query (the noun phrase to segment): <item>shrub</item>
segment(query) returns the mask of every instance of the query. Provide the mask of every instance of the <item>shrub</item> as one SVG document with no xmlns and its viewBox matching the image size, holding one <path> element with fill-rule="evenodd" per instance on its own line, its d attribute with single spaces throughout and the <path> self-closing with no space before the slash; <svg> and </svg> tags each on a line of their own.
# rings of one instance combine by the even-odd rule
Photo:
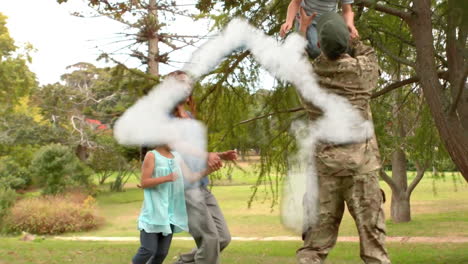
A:
<svg viewBox="0 0 468 264">
<path fill-rule="evenodd" d="M 17 194 L 16 196 L 16 192 L 12 189 L 8 187 L 0 186 L 0 223 L 1 223 L 3 218 L 7 213 L 9 208 L 13 205 L 16 200 Z"/>
<path fill-rule="evenodd" d="M 104 184 L 106 180 L 112 176 L 116 170 L 118 170 L 122 165 L 127 163 L 124 157 L 117 152 L 109 151 L 109 149 L 102 148 L 98 148 L 92 152 L 90 156 L 87 161 L 88 166 L 89 166 L 96 172 L 98 179 L 100 185 Z"/>
<path fill-rule="evenodd" d="M 93 149 L 89 157 L 86 162 L 95 172 L 98 179 L 99 184 L 101 185 L 105 183 L 105 181 L 117 172 L 117 179 L 112 184 L 118 188 L 125 179 L 122 179 L 122 174 L 125 175 L 125 173 L 121 173 L 122 170 L 127 170 L 128 159 L 126 156 L 126 148 L 118 144 L 112 135 L 103 134 L 99 134 L 96 138 L 96 142 L 98 145 L 98 147 Z"/>
<path fill-rule="evenodd" d="M 90 169 L 83 164 L 79 160 L 68 147 L 57 144 L 52 144 L 41 148 L 35 155 L 31 163 L 31 170 L 34 174 L 40 186 L 44 187 L 43 192 L 45 194 L 54 194 L 61 193 L 70 188 L 90 185 L 89 178 L 92 173 Z"/>
<path fill-rule="evenodd" d="M 5 228 L 7 232 L 16 233 L 24 231 L 35 234 L 58 234 L 66 232 L 86 231 L 98 227 L 102 222 L 102 218 L 96 215 L 94 198 L 90 196 L 81 196 L 74 194 L 67 196 L 46 196 L 24 199 L 19 201 L 11 208 L 10 212 L 5 218 Z"/>
<path fill-rule="evenodd" d="M 23 167 L 10 157 L 4 157 L 0 159 L 0 186 L 8 187 L 14 189 L 18 189 L 27 187 L 31 183 L 31 179 L 29 173 L 27 169 Z"/>
<path fill-rule="evenodd" d="M 15 146 L 9 148 L 7 154 L 8 152 L 8 157 L 15 161 L 20 166 L 25 168 L 29 167 L 35 152 L 39 149 L 39 147 L 35 145 L 13 145 Z"/>
<path fill-rule="evenodd" d="M 139 164 L 139 162 L 135 160 L 131 161 L 133 162 L 126 163 L 128 162 L 123 163 L 118 167 L 117 168 L 115 181 L 111 182 L 110 187 L 110 191 L 113 192 L 120 192 L 124 191 L 124 185 L 127 183 L 131 176 L 135 175 L 135 171 Z"/>
</svg>

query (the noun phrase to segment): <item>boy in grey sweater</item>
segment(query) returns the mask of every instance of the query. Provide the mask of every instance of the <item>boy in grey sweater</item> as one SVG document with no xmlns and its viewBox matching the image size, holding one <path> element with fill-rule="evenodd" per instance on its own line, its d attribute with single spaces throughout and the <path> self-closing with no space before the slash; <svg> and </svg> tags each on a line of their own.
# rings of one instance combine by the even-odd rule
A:
<svg viewBox="0 0 468 264">
<path fill-rule="evenodd" d="M 288 7 L 286 21 L 281 27 L 280 32 L 280 36 L 284 37 L 289 30 L 293 27 L 295 16 L 306 16 L 311 22 L 307 28 L 303 30 L 308 43 L 306 50 L 309 56 L 314 59 L 320 55 L 320 49 L 317 45 L 317 35 L 316 22 L 322 14 L 329 12 L 337 12 L 338 1 L 341 1 L 341 5 L 342 15 L 349 30 L 351 39 L 359 37 L 358 32 L 354 24 L 354 13 L 351 6 L 354 0 L 291 0 L 291 1 Z M 297 31 L 300 31 L 299 27 Z"/>
</svg>

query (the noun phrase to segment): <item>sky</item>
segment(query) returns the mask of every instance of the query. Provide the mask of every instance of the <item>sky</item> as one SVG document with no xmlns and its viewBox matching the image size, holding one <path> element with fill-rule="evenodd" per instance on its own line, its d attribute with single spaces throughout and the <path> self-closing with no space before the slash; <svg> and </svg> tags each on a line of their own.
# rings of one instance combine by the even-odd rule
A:
<svg viewBox="0 0 468 264">
<path fill-rule="evenodd" d="M 36 74 L 38 81 L 42 85 L 59 81 L 61 75 L 67 72 L 66 67 L 79 62 L 89 62 L 101 67 L 110 65 L 102 61 L 98 62 L 96 60 L 101 51 L 112 52 L 122 48 L 123 43 L 113 43 L 120 39 L 118 33 L 126 32 L 127 28 L 120 23 L 104 17 L 92 18 L 82 18 L 71 15 L 72 12 L 93 12 L 83 0 L 70 0 L 65 4 L 59 4 L 54 0 L 0 0 L 0 12 L 7 16 L 7 26 L 18 47 L 26 43 L 31 43 L 36 50 L 32 55 L 32 61 L 29 68 Z M 179 17 L 176 23 L 171 24 L 172 28 L 183 34 L 206 34 L 208 30 L 208 22 L 188 23 Z M 116 58 L 130 67 L 139 67 L 143 70 L 146 69 L 133 59 L 126 55 L 127 54 L 124 49 Z M 188 61 L 195 47 L 190 47 L 184 51 L 175 53 L 176 60 L 183 62 Z M 172 71 L 174 68 L 162 66 L 161 73 Z M 182 67 L 181 62 L 173 66 Z"/>
</svg>

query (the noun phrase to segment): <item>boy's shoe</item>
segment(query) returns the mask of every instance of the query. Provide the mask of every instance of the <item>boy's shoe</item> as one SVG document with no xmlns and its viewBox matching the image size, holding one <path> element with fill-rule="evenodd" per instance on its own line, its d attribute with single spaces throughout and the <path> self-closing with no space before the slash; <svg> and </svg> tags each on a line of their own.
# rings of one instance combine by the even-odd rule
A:
<svg viewBox="0 0 468 264">
<path fill-rule="evenodd" d="M 153 257 L 152 255 L 152 257 L 144 264 L 148 264 L 152 263 Z"/>
<path fill-rule="evenodd" d="M 190 253 L 180 254 L 179 253 L 179 257 L 176 262 L 172 263 L 175 264 L 194 264 L 195 262 L 195 257 L 194 259 L 197 249 L 198 248 L 194 248 Z"/>
<path fill-rule="evenodd" d="M 296 256 L 297 264 L 321 264 L 323 263 L 320 257 L 319 258 L 316 254 L 312 254 L 304 252 L 298 252 Z"/>
</svg>

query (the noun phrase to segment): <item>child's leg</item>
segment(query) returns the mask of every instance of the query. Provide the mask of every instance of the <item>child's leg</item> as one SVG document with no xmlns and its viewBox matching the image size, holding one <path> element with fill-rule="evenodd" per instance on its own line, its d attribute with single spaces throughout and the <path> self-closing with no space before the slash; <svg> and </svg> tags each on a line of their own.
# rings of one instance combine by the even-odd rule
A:
<svg viewBox="0 0 468 264">
<path fill-rule="evenodd" d="M 318 38 L 316 26 L 315 24 L 311 24 L 308 28 L 307 31 L 306 36 L 308 43 L 306 47 L 306 50 L 308 54 L 311 59 L 314 59 L 320 55 L 321 51 L 317 44 L 318 42 Z"/>
<path fill-rule="evenodd" d="M 136 254 L 133 258 L 132 260 L 133 264 L 146 264 L 147 261 L 155 254 L 156 250 L 158 247 L 158 237 L 159 233 L 147 233 L 143 230 L 141 230 L 140 233 L 140 241 L 141 245 Z"/>
<path fill-rule="evenodd" d="M 318 38 L 316 26 L 315 24 L 312 24 L 308 27 L 305 38 L 306 36 L 307 42 L 306 51 L 309 57 L 309 58 L 314 59 L 318 57 L 321 53 L 321 51 L 317 44 L 318 42 Z M 295 30 L 299 32 L 299 19 L 300 18 L 296 17 L 295 22 Z"/>
<path fill-rule="evenodd" d="M 162 264 L 167 255 L 168 254 L 172 239 L 173 234 L 170 234 L 166 236 L 163 236 L 162 233 L 158 233 L 158 239 L 156 251 L 151 262 L 151 264 Z"/>
</svg>

